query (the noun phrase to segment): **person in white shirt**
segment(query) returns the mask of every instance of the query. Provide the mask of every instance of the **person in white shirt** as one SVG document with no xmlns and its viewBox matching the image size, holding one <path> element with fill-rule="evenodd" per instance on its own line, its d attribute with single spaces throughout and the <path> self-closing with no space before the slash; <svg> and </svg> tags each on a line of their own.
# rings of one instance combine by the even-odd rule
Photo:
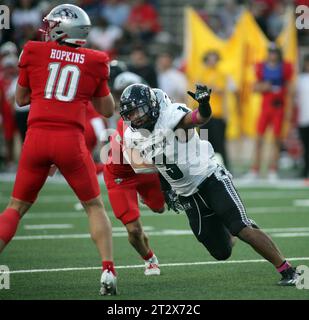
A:
<svg viewBox="0 0 309 320">
<path fill-rule="evenodd" d="M 298 116 L 298 124 L 300 137 L 303 145 L 303 156 L 304 166 L 302 174 L 302 178 L 309 178 L 309 54 L 304 57 L 303 70 L 300 74 L 298 78 L 296 89 L 296 94 L 298 107 L 299 111 Z"/>
<path fill-rule="evenodd" d="M 157 67 L 158 83 L 158 87 L 168 94 L 171 100 L 183 103 L 187 102 L 186 101 L 186 97 L 185 93 L 187 88 L 187 81 L 185 75 L 173 66 L 173 56 L 168 52 L 161 52 L 157 58 Z"/>
</svg>

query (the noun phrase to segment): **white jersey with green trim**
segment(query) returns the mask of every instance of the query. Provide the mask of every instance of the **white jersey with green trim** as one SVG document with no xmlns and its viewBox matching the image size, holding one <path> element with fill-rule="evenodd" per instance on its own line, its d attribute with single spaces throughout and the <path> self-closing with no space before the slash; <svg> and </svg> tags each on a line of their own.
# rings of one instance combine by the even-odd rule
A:
<svg viewBox="0 0 309 320">
<path fill-rule="evenodd" d="M 184 104 L 171 102 L 166 93 L 159 89 L 153 89 L 158 99 L 160 110 L 160 114 L 153 130 L 151 133 L 141 130 L 135 130 L 129 127 L 125 131 L 124 138 L 126 147 L 134 149 L 138 151 L 145 162 L 154 164 L 178 195 L 187 196 L 191 195 L 198 191 L 197 188 L 203 180 L 209 176 L 215 171 L 217 164 L 214 158 L 214 151 L 212 145 L 206 140 L 201 140 L 195 129 L 184 130 L 182 129 L 175 129 L 181 120 L 187 113 L 192 111 Z"/>
</svg>

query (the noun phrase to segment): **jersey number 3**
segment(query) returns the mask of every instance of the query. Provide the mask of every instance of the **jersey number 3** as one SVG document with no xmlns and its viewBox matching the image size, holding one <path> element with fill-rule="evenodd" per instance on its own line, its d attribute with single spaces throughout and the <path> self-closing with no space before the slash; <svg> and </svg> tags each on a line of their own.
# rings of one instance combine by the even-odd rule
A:
<svg viewBox="0 0 309 320">
<path fill-rule="evenodd" d="M 49 74 L 45 89 L 45 93 L 44 95 L 46 99 L 51 99 L 54 97 L 58 100 L 62 101 L 67 102 L 74 100 L 77 90 L 78 84 L 80 77 L 80 69 L 75 65 L 67 65 L 60 69 L 61 63 L 50 63 L 48 66 Z M 60 70 L 60 74 L 58 78 L 58 76 Z"/>
</svg>

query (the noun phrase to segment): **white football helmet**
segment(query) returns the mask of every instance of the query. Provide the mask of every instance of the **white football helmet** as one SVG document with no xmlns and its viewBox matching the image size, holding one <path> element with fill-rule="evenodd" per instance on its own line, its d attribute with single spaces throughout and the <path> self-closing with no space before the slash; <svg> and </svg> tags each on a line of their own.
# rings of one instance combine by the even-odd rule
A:
<svg viewBox="0 0 309 320">
<path fill-rule="evenodd" d="M 113 85 L 113 90 L 116 91 L 121 92 L 128 86 L 132 84 L 134 84 L 141 83 L 146 84 L 143 78 L 136 74 L 128 71 L 127 71 L 120 73 L 115 79 Z"/>
<path fill-rule="evenodd" d="M 77 46 L 81 46 L 86 43 L 86 39 L 89 33 L 91 26 L 91 22 L 88 15 L 84 10 L 77 6 L 69 4 L 62 4 L 52 9 L 48 15 L 42 20 L 45 24 L 45 29 L 41 30 L 44 34 L 46 41 L 56 41 L 63 42 L 76 45 Z"/>
</svg>

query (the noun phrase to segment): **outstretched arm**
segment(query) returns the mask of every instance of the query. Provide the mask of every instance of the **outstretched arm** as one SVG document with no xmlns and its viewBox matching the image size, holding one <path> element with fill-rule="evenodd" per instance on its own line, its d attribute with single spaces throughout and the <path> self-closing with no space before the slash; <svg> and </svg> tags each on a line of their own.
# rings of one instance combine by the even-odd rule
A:
<svg viewBox="0 0 309 320">
<path fill-rule="evenodd" d="M 205 124 L 210 120 L 212 111 L 211 112 L 211 107 L 209 102 L 210 98 L 211 90 L 207 86 L 201 85 L 196 85 L 196 89 L 195 93 L 188 91 L 187 93 L 195 100 L 199 103 L 198 108 L 184 116 L 176 128 L 188 129 Z"/>
</svg>

